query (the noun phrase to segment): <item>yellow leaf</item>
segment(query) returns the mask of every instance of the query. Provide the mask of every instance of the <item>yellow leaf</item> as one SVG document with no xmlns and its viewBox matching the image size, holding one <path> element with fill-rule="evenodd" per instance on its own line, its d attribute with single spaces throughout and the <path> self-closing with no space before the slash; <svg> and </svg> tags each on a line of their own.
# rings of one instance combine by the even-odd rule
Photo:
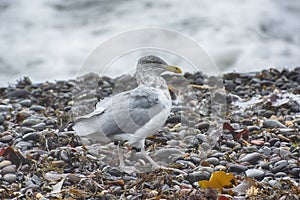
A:
<svg viewBox="0 0 300 200">
<path fill-rule="evenodd" d="M 233 185 L 237 183 L 237 182 L 233 174 L 231 173 L 226 173 L 223 171 L 218 171 L 213 173 L 209 181 L 206 180 L 200 181 L 198 183 L 201 188 L 207 188 L 209 187 L 214 188 L 221 189 L 225 187 L 228 188 L 233 187 Z"/>
</svg>

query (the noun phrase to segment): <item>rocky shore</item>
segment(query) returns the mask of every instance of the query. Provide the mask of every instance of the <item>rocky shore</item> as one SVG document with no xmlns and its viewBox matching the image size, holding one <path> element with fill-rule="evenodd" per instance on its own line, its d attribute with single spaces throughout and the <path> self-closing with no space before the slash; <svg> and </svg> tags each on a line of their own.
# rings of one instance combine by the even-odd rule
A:
<svg viewBox="0 0 300 200">
<path fill-rule="evenodd" d="M 97 101 L 113 93 L 117 81 L 108 77 L 99 77 L 92 73 L 74 80 L 38 83 L 33 83 L 26 76 L 14 84 L 0 88 L 0 194 L 2 199 L 168 199 L 239 199 L 268 199 L 293 200 L 299 199 L 300 189 L 299 183 L 300 175 L 300 67 L 292 70 L 269 69 L 254 73 L 229 73 L 221 76 L 223 91 L 214 93 L 214 98 L 226 108 L 222 110 L 222 128 L 220 136 L 212 143 L 207 138 L 209 127 L 214 126 L 214 122 L 203 107 L 208 100 L 210 89 L 216 87 L 214 79 L 201 73 L 185 74 L 185 79 L 194 90 L 196 99 L 189 100 L 189 105 L 193 107 L 193 114 L 183 116 L 184 104 L 177 105 L 172 109 L 172 113 L 162 130 L 146 140 L 146 149 L 153 158 L 158 158 L 159 162 L 164 162 L 169 169 L 159 169 L 142 172 L 138 171 L 122 172 L 117 167 L 118 162 L 113 143 L 99 147 L 83 145 L 82 140 L 75 135 L 72 128 L 74 117 L 91 111 Z M 123 147 L 129 163 L 132 155 L 138 156 L 139 152 Z M 141 168 L 147 163 L 137 157 L 135 165 Z M 176 92 L 174 92 L 174 103 L 176 100 Z"/>
</svg>

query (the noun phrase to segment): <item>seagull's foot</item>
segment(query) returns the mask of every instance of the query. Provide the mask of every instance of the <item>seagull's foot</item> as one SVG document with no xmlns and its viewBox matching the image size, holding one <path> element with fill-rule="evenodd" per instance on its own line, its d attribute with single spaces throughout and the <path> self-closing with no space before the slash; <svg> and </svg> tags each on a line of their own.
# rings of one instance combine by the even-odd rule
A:
<svg viewBox="0 0 300 200">
<path fill-rule="evenodd" d="M 132 174 L 136 172 L 140 172 L 139 171 L 136 167 L 132 166 L 119 166 L 120 170 L 123 172 L 127 173 L 128 174 Z"/>
<path fill-rule="evenodd" d="M 154 161 L 142 148 L 142 151 L 141 151 L 144 156 L 152 165 L 152 169 L 161 169 L 167 171 L 173 171 L 173 172 L 181 174 L 185 176 L 187 175 L 187 173 L 181 170 L 174 168 L 172 168 L 161 166 Z"/>
<path fill-rule="evenodd" d="M 188 174 L 182 170 L 174 168 L 165 167 L 161 166 L 160 169 L 167 171 L 172 171 L 176 173 L 181 174 L 184 176 L 187 176 Z"/>
</svg>

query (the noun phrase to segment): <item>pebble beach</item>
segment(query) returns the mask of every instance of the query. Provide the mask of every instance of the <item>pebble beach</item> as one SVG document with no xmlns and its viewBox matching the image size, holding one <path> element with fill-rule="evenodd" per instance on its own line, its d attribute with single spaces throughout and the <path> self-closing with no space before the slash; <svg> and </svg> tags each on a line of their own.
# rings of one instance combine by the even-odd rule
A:
<svg viewBox="0 0 300 200">
<path fill-rule="evenodd" d="M 300 174 L 300 67 L 292 69 L 269 69 L 251 73 L 228 73 L 222 75 L 222 91 L 215 95 L 224 105 L 221 134 L 212 144 L 207 138 L 208 130 L 214 123 L 200 106 L 207 101 L 209 89 L 215 87 L 211 78 L 200 72 L 183 74 L 185 79 L 193 88 L 197 97 L 189 105 L 193 107 L 193 115 L 181 116 L 185 105 L 180 104 L 173 107 L 171 115 L 161 130 L 146 140 L 146 149 L 152 158 L 158 158 L 167 168 L 144 171 L 123 172 L 117 167 L 118 161 L 113 143 L 100 146 L 86 145 L 75 133 L 72 128 L 76 116 L 89 112 L 93 109 L 96 102 L 112 94 L 116 83 L 116 79 L 89 74 L 74 80 L 34 83 L 27 77 L 20 78 L 16 83 L 0 88 L 0 195 L 2 199 L 182 199 L 218 199 L 223 200 L 262 199 L 299 200 L 300 188 L 299 184 Z M 124 147 L 125 158 L 130 165 L 130 156 L 140 156 L 138 151 Z M 142 168 L 148 164 L 138 158 L 134 165 Z M 176 91 L 173 99 L 176 103 Z"/>
</svg>

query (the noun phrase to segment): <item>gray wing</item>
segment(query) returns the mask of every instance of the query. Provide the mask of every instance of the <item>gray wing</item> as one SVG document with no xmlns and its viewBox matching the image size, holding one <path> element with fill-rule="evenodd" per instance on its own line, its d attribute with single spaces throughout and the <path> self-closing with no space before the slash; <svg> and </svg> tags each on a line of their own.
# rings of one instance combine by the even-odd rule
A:
<svg viewBox="0 0 300 200">
<path fill-rule="evenodd" d="M 103 138 L 103 141 L 109 140 L 113 139 L 115 135 L 126 133 L 133 133 L 145 124 L 150 120 L 157 114 L 164 109 L 164 105 L 159 101 L 159 93 L 153 88 L 145 86 L 141 86 L 133 90 L 121 93 L 105 99 L 101 102 L 98 103 L 95 111 L 78 119 L 73 128 L 80 135 L 85 135 L 83 136 L 91 135 L 97 133 L 100 138 Z"/>
</svg>

